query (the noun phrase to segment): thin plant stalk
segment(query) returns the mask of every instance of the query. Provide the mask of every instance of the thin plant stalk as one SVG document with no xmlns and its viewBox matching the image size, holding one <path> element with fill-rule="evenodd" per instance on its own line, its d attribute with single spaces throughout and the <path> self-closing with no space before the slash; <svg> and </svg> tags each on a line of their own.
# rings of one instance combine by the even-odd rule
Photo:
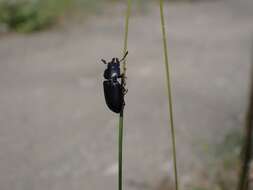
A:
<svg viewBox="0 0 253 190">
<path fill-rule="evenodd" d="M 122 190 L 122 160 L 123 162 L 122 158 L 123 154 L 122 148 L 123 150 L 123 111 L 121 111 L 119 119 L 119 127 L 118 131 L 119 129 L 118 140 L 118 190 Z"/>
<path fill-rule="evenodd" d="M 244 143 L 242 148 L 242 152 L 241 169 L 238 184 L 237 190 L 246 190 L 250 189 L 249 179 L 250 165 L 252 155 L 253 129 L 253 119 L 252 121 L 253 115 L 253 66 L 252 64 L 251 66 L 251 71 L 250 75 L 251 79 L 250 83 L 249 102 L 246 118 L 245 128 L 244 135 Z M 252 63 L 253 65 L 253 53 L 251 59 L 252 59 Z M 252 48 L 253 50 L 253 45 Z"/>
<path fill-rule="evenodd" d="M 178 178 L 177 165 L 176 146 L 175 131 L 174 127 L 173 112 L 172 97 L 171 88 L 170 71 L 168 57 L 168 56 L 167 37 L 165 25 L 164 12 L 164 1 L 162 0 L 160 0 L 160 9 L 161 25 L 163 40 L 164 58 L 166 74 L 167 91 L 168 97 L 169 109 L 170 127 L 172 140 L 173 156 L 174 175 L 175 179 L 175 189 L 178 190 Z"/>
<path fill-rule="evenodd" d="M 123 124 L 124 118 L 124 107 L 123 105 L 119 118 L 119 123 L 118 146 L 118 190 L 122 190 L 122 168 L 123 158 L 122 160 L 123 154 L 123 142 L 124 122 Z M 128 37 L 129 21 L 131 10 L 131 0 L 128 0 L 127 7 L 126 15 L 125 26 L 124 43 L 123 54 L 124 56 L 127 51 L 128 43 Z M 123 71 L 122 75 L 123 75 L 121 82 L 121 83 L 124 87 L 125 83 L 126 69 L 126 58 L 123 63 Z"/>
</svg>

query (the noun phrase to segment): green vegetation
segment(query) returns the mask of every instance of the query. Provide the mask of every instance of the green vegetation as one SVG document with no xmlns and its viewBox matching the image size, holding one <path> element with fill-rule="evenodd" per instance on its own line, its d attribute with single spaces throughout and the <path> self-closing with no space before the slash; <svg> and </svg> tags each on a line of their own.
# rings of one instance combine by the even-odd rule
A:
<svg viewBox="0 0 253 190">
<path fill-rule="evenodd" d="M 63 19 L 67 17 L 73 16 L 74 14 L 79 15 L 87 15 L 88 13 L 100 11 L 102 6 L 109 2 L 112 3 L 120 1 L 118 0 L 0 0 L 0 28 L 3 27 L 9 31 L 24 32 L 32 32 L 44 29 L 58 23 Z M 138 7 L 143 7 L 144 3 L 143 0 L 136 0 L 134 4 Z"/>
<path fill-rule="evenodd" d="M 215 175 L 214 182 L 216 182 L 218 187 L 223 190 L 234 189 L 236 186 L 238 177 L 238 173 L 240 164 L 240 157 L 242 144 L 243 140 L 243 136 L 241 132 L 238 130 L 234 130 L 227 134 L 222 143 L 221 143 L 216 147 L 218 147 L 214 153 L 214 157 L 218 158 L 217 162 L 216 163 L 218 167 L 214 170 Z"/>
<path fill-rule="evenodd" d="M 82 11 L 86 12 L 91 10 L 97 7 L 103 0 L 95 0 L 97 1 L 91 0 L 0 0 L 0 25 L 5 27 L 9 30 L 20 32 L 30 32 L 40 30 L 50 26 L 56 23 L 68 12 L 82 8 Z"/>
<path fill-rule="evenodd" d="M 76 13 L 84 15 L 91 12 L 95 12 L 101 8 L 101 6 L 107 4 L 105 3 L 124 2 L 121 0 L 0 0 L 0 29 L 5 27 L 7 31 L 26 32 L 32 32 L 44 29 L 49 27 L 60 22 L 62 19 L 74 15 L 71 13 Z M 139 9 L 146 10 L 147 3 L 152 1 L 150 0 L 136 0 L 133 2 L 133 6 L 135 6 Z M 166 0 L 169 1 L 177 1 L 179 2 L 184 1 L 193 1 L 191 0 Z"/>
<path fill-rule="evenodd" d="M 208 146 L 209 148 L 204 150 L 203 154 L 205 154 L 206 158 L 204 162 L 206 171 L 200 172 L 199 179 L 197 185 L 192 188 L 194 190 L 226 190 L 235 189 L 238 179 L 238 173 L 240 164 L 240 156 L 243 139 L 242 133 L 238 130 L 234 129 L 228 133 L 225 137 L 222 142 L 217 144 Z"/>
</svg>

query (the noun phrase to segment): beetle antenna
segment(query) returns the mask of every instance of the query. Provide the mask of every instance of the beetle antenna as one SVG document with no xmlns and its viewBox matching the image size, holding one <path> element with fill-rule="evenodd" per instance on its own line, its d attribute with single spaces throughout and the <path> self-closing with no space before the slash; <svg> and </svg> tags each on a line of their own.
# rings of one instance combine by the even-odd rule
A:
<svg viewBox="0 0 253 190">
<path fill-rule="evenodd" d="M 100 60 L 105 64 L 107 64 L 107 62 L 103 59 Z"/>
<path fill-rule="evenodd" d="M 127 58 L 128 52 L 127 50 L 124 56 L 120 61 L 121 63 L 124 59 L 125 61 L 126 56 Z"/>
</svg>

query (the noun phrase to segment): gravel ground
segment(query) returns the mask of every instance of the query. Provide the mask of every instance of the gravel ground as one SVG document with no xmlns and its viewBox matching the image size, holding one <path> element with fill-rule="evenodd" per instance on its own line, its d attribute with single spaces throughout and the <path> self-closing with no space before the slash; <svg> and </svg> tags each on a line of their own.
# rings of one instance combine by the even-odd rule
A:
<svg viewBox="0 0 253 190">
<path fill-rule="evenodd" d="M 116 189 L 117 163 L 117 116 L 109 111 L 105 106 L 102 88 L 102 73 L 105 65 L 99 63 L 100 58 L 108 59 L 121 54 L 124 20 L 122 12 L 123 8 L 120 4 L 100 15 L 92 17 L 89 21 L 31 35 L 8 35 L 0 38 L 0 181 L 0 190 L 85 190 Z M 253 3 L 249 0 L 225 0 L 205 2 L 166 4 L 166 16 L 172 77 L 180 179 L 183 190 L 193 180 L 194 172 L 202 168 L 200 164 L 204 156 L 196 150 L 203 144 L 213 144 L 219 142 L 228 131 L 242 126 L 246 104 L 250 62 L 250 49 L 253 38 Z M 172 175 L 170 134 L 167 124 L 168 108 L 164 81 L 165 77 L 158 6 L 154 4 L 143 14 L 135 12 L 131 20 L 129 35 L 129 55 L 127 84 L 129 91 L 126 98 L 127 103 L 125 117 L 124 184 L 128 190 L 155 189 L 164 177 Z"/>
</svg>

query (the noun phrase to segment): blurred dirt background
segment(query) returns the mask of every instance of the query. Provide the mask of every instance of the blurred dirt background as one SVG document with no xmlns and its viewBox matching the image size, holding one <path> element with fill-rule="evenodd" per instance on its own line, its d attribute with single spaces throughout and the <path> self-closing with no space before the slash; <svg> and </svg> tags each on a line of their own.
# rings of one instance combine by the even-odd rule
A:
<svg viewBox="0 0 253 190">
<path fill-rule="evenodd" d="M 84 22 L 69 24 L 46 31 L 28 35 L 24 34 L 9 34 L 0 36 L 0 190 L 7 190 L 113 190 L 117 188 L 117 126 L 118 117 L 106 108 L 104 100 L 102 86 L 104 65 L 99 62 L 101 58 L 110 59 L 114 56 L 121 56 L 123 41 L 124 19 L 125 6 L 121 3 L 106 8 L 101 14 L 92 16 Z M 182 189 L 196 189 L 194 184 L 206 184 L 212 189 L 217 189 L 204 180 L 216 177 L 211 173 L 216 164 L 210 164 L 209 150 L 214 150 L 230 130 L 242 130 L 247 102 L 251 49 L 253 38 L 253 0 L 218 0 L 216 1 L 204 1 L 173 3 L 166 3 L 166 17 L 170 60 L 172 72 L 173 91 L 177 140 L 179 174 Z M 173 178 L 170 132 L 168 126 L 168 111 L 165 87 L 165 80 L 158 4 L 152 3 L 141 12 L 134 10 L 130 25 L 129 38 L 129 61 L 127 65 L 127 84 L 129 91 L 126 97 L 124 153 L 124 185 L 127 190 L 157 189 L 167 190 L 164 180 Z"/>
</svg>

